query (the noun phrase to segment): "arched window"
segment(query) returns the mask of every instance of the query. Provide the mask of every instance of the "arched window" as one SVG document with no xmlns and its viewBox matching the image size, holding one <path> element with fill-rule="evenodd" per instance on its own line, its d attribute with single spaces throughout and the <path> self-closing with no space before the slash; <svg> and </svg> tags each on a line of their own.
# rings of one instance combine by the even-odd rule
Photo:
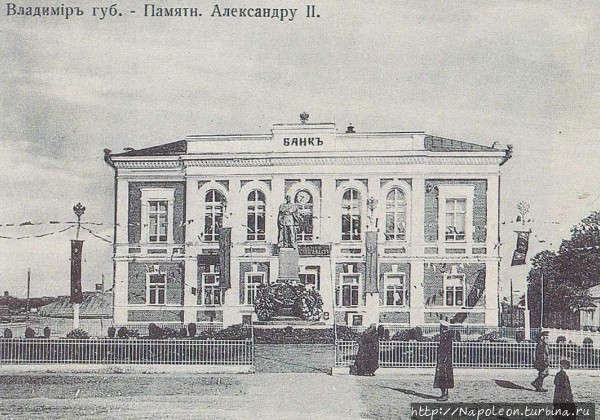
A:
<svg viewBox="0 0 600 420">
<path fill-rule="evenodd" d="M 297 205 L 299 209 L 299 213 L 301 218 L 297 234 L 297 241 L 312 241 L 313 237 L 313 196 L 306 190 L 300 190 L 295 194 L 294 201 Z"/>
<path fill-rule="evenodd" d="M 263 192 L 259 190 L 253 190 L 248 194 L 247 205 L 247 240 L 265 240 L 265 196 Z"/>
<path fill-rule="evenodd" d="M 407 202 L 404 192 L 398 188 L 394 188 L 387 194 L 386 201 L 385 226 L 385 236 L 386 240 L 406 240 L 406 218 Z"/>
<path fill-rule="evenodd" d="M 361 212 L 360 193 L 355 189 L 351 188 L 344 191 L 342 202 L 342 240 L 361 240 Z"/>
<path fill-rule="evenodd" d="M 204 241 L 218 241 L 219 237 L 219 230 L 222 226 L 223 220 L 223 204 L 225 200 L 223 195 L 219 190 L 212 189 L 207 192 L 205 196 L 205 205 L 204 228 Z"/>
</svg>

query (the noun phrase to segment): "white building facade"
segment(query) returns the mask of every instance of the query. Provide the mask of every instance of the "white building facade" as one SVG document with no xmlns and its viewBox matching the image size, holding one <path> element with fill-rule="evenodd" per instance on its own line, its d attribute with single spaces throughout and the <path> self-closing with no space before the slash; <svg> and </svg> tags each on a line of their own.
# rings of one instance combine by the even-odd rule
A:
<svg viewBox="0 0 600 420">
<path fill-rule="evenodd" d="M 305 119 L 299 124 L 274 124 L 269 135 L 193 135 L 174 143 L 116 154 L 106 150 L 105 160 L 115 169 L 114 323 L 120 324 L 161 323 L 212 323 L 228 325 L 256 319 L 253 303 L 258 284 L 278 281 L 278 209 L 287 194 L 298 207 L 301 218 L 297 231 L 300 281 L 318 290 L 324 302 L 322 323 L 349 325 L 377 323 L 395 325 L 422 325 L 446 319 L 456 323 L 497 326 L 498 316 L 500 167 L 510 156 L 511 151 L 428 135 L 422 132 L 355 132 L 352 126 L 339 132 L 333 123 L 308 123 Z M 231 227 L 231 242 L 227 283 L 221 277 L 219 227 Z"/>
</svg>

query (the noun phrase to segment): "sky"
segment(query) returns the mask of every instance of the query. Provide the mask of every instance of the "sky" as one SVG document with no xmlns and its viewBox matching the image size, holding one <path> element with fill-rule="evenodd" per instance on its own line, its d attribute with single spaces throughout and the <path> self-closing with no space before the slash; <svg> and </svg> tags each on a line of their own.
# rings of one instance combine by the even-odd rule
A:
<svg viewBox="0 0 600 420">
<path fill-rule="evenodd" d="M 600 119 L 600 3 L 593 1 L 562 2 L 530 1 L 478 2 L 332 0 L 317 3 L 320 18 L 281 22 L 276 19 L 209 17 L 215 3 L 225 7 L 298 7 L 302 15 L 305 3 L 294 1 L 187 2 L 159 1 L 153 4 L 170 7 L 198 7 L 204 14 L 203 18 L 143 17 L 143 2 L 125 1 L 119 6 L 137 13 L 100 20 L 90 14 L 95 2 L 81 1 L 85 16 L 66 18 L 58 17 L 7 16 L 5 7 L 0 14 L 0 176 L 0 224 L 45 221 L 74 221 L 72 206 L 79 201 L 87 207 L 83 220 L 104 224 L 87 226 L 100 236 L 111 237 L 113 210 L 113 171 L 103 161 L 103 149 L 140 148 L 176 140 L 190 134 L 231 133 L 268 133 L 273 123 L 297 121 L 299 112 L 308 112 L 312 121 L 332 121 L 343 127 L 351 121 L 358 131 L 416 131 L 488 145 L 495 141 L 514 146 L 513 158 L 502 167 L 501 213 L 502 255 L 501 285 L 504 295 L 512 278 L 520 290 L 529 267 L 508 267 L 515 240 L 516 203 L 523 200 L 530 203 L 533 233 L 529 257 L 544 249 L 556 249 L 573 224 L 600 206 L 598 128 Z M 24 297 L 27 267 L 31 267 L 31 296 L 67 294 L 69 282 L 69 240 L 75 237 L 75 229 L 34 239 L 0 239 L 0 289 Z M 90 291 L 105 273 L 107 286 L 112 281 L 111 245 L 82 230 L 80 238 L 84 240 L 83 288 Z M 12 237 L 50 233 L 70 225 L 0 226 L 0 236 Z"/>
</svg>

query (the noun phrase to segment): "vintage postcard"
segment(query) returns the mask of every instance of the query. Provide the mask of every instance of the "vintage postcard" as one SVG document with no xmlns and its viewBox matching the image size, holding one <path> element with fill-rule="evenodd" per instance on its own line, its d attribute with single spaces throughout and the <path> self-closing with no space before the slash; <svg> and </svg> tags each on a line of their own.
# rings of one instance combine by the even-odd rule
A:
<svg viewBox="0 0 600 420">
<path fill-rule="evenodd" d="M 8 0 L 0 4 L 0 176 L 0 418 L 399 419 L 453 419 L 600 418 L 600 194 L 596 184 L 600 174 L 600 4 L 596 1 L 472 1 L 124 0 L 119 2 Z"/>
</svg>

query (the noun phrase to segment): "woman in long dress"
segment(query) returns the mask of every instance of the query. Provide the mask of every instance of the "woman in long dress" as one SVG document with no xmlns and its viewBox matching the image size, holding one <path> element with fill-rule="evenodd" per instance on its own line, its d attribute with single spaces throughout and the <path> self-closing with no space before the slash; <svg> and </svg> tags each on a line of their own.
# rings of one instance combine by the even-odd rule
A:
<svg viewBox="0 0 600 420">
<path fill-rule="evenodd" d="M 354 369 L 353 370 L 354 374 L 364 376 L 373 376 L 375 371 L 378 367 L 378 335 L 375 323 L 371 324 L 371 326 L 366 329 L 361 336 L 359 343 L 359 348 L 356 356 Z"/>
<path fill-rule="evenodd" d="M 449 328 L 449 324 L 445 321 L 441 321 L 440 326 L 440 332 L 438 349 L 437 354 L 437 361 L 433 387 L 441 390 L 440 400 L 444 401 L 448 400 L 448 389 L 454 388 L 454 383 L 452 359 L 452 348 L 453 338 L 452 333 Z"/>
</svg>

